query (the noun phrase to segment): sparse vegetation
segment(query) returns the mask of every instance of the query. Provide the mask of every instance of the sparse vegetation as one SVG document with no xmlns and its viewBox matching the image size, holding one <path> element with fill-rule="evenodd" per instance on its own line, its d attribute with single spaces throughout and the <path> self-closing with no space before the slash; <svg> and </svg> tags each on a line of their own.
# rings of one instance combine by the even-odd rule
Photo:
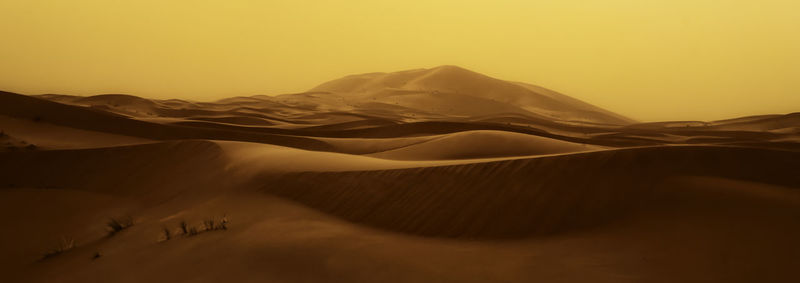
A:
<svg viewBox="0 0 800 283">
<path fill-rule="evenodd" d="M 214 230 L 215 226 L 215 220 L 213 219 L 209 219 L 204 221 L 203 222 L 204 226 L 206 231 L 210 230 Z"/>
<path fill-rule="evenodd" d="M 171 234 L 170 230 L 166 227 L 164 227 L 163 230 L 164 239 L 166 240 L 170 240 L 171 238 Z"/>
<path fill-rule="evenodd" d="M 219 227 L 223 230 L 227 230 L 227 224 L 228 222 L 226 214 L 225 216 L 224 214 L 220 221 L 220 225 Z"/>
<path fill-rule="evenodd" d="M 186 235 L 189 233 L 188 228 L 188 226 L 186 222 L 185 221 L 181 221 L 180 226 L 181 230 L 185 236 Z"/>
<path fill-rule="evenodd" d="M 129 216 L 118 218 L 112 218 L 108 221 L 106 225 L 108 228 L 109 236 L 112 236 L 130 227 L 134 224 L 133 218 Z"/>
<path fill-rule="evenodd" d="M 41 259 L 44 260 L 61 254 L 74 248 L 75 247 L 73 239 L 68 237 L 63 237 L 57 246 L 49 250 L 44 253 Z"/>
<path fill-rule="evenodd" d="M 213 218 L 208 220 L 204 221 L 205 231 L 222 230 L 227 230 L 227 219 L 224 215 L 220 220 L 221 221 L 217 222 Z"/>
<path fill-rule="evenodd" d="M 179 227 L 184 237 L 195 236 L 201 233 L 211 231 L 223 230 L 227 230 L 229 228 L 227 227 L 228 221 L 227 216 L 223 215 L 219 220 L 212 218 L 204 220 L 201 230 L 194 226 L 190 226 L 186 221 L 182 221 L 179 223 Z M 169 229 L 165 227 L 163 230 L 164 239 L 169 241 L 172 237 Z"/>
</svg>

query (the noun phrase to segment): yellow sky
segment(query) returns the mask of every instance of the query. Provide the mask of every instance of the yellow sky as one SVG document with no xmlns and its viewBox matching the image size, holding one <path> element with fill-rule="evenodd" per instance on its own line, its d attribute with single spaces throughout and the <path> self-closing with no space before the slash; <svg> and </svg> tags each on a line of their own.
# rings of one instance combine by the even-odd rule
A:
<svg viewBox="0 0 800 283">
<path fill-rule="evenodd" d="M 0 4 L 0 89 L 25 93 L 62 93 L 71 94 L 128 93 L 146 97 L 209 100 L 227 96 L 300 92 L 328 80 L 355 73 L 402 70 L 448 64 L 457 65 L 495 77 L 538 84 L 642 121 L 694 119 L 707 120 L 754 114 L 800 112 L 800 0 L 572 0 L 416 1 L 344 0 L 333 1 L 295 0 L 157 0 L 124 1 L 120 0 L 2 0 Z"/>
</svg>

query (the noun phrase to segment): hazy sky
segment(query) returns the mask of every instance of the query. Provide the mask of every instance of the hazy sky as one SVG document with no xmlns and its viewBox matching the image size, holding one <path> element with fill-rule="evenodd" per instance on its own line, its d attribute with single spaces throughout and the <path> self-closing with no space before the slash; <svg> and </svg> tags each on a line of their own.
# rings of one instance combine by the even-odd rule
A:
<svg viewBox="0 0 800 283">
<path fill-rule="evenodd" d="M 528 82 L 549 88 L 642 121 L 693 119 L 710 120 L 744 115 L 800 112 L 800 0 L 564 0 L 422 1 L 340 0 L 336 1 L 290 0 L 157 0 L 116 1 L 112 0 L 1 0 L 0 9 L 0 89 L 30 94 L 43 93 L 89 94 L 108 93 L 128 93 L 146 97 L 209 100 L 228 96 L 301 92 L 347 74 L 431 67 L 448 63 L 503 79 Z"/>
</svg>

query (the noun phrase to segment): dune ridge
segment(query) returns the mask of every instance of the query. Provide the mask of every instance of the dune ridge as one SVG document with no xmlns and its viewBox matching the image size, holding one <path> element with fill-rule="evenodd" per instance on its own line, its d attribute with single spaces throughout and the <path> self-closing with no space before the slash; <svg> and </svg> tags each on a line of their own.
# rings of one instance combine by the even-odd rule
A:
<svg viewBox="0 0 800 283">
<path fill-rule="evenodd" d="M 548 234 L 602 224 L 617 217 L 645 202 L 651 186 L 671 176 L 713 176 L 796 187 L 800 186 L 800 176 L 781 169 L 800 165 L 800 155 L 783 151 L 726 147 L 683 147 L 653 147 L 571 154 L 546 157 L 431 167 L 375 171 L 325 173 L 321 172 L 294 173 L 275 178 L 265 177 L 264 191 L 283 196 L 350 220 L 387 229 L 432 236 L 469 237 L 519 237 L 535 234 Z"/>
</svg>

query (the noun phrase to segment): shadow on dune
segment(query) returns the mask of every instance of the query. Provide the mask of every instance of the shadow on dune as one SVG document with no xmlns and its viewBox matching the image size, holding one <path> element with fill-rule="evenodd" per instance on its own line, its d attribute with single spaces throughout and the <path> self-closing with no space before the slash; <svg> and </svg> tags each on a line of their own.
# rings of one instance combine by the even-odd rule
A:
<svg viewBox="0 0 800 283">
<path fill-rule="evenodd" d="M 669 176 L 686 175 L 713 176 L 795 187 L 800 187 L 800 177 L 790 169 L 800 167 L 800 154 L 781 151 L 726 147 L 693 147 L 642 148 L 584 153 L 538 158 L 435 167 L 391 170 L 351 172 L 311 172 L 262 177 L 263 191 L 293 200 L 354 222 L 393 231 L 430 236 L 477 238 L 513 238 L 566 232 L 601 226 L 618 219 L 646 204 L 652 186 Z"/>
<path fill-rule="evenodd" d="M 0 153 L 0 187 L 26 187 L 52 189 L 74 189 L 98 192 L 114 195 L 141 196 L 152 199 L 158 199 L 166 195 L 172 195 L 185 191 L 220 185 L 224 179 L 223 170 L 225 162 L 219 145 L 210 141 L 196 140 L 189 140 L 105 148 L 56 150 Z"/>
</svg>

